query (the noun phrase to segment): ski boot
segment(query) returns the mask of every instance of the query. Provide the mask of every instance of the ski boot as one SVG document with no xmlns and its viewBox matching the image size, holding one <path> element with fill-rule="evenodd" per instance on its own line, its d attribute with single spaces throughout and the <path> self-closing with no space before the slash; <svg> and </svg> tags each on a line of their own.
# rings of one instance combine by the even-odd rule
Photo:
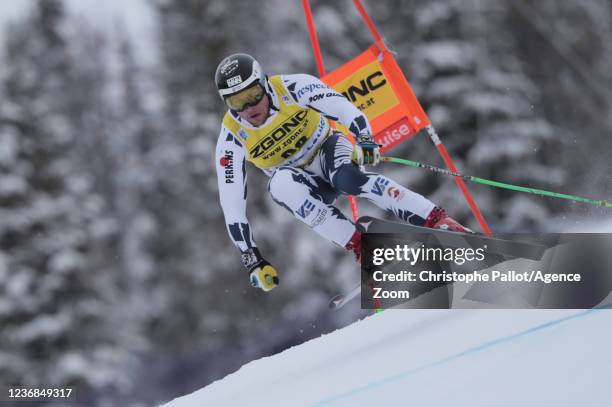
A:
<svg viewBox="0 0 612 407">
<path fill-rule="evenodd" d="M 345 249 L 354 253 L 355 257 L 357 263 L 361 264 L 361 233 L 359 230 L 355 230 L 355 231 L 348 243 L 345 245 Z"/>
<path fill-rule="evenodd" d="M 475 234 L 472 230 L 462 225 L 447 214 L 445 210 L 439 207 L 435 207 L 431 212 L 425 222 L 424 227 L 436 229 L 446 230 L 454 232 L 459 232 L 464 233 Z"/>
</svg>

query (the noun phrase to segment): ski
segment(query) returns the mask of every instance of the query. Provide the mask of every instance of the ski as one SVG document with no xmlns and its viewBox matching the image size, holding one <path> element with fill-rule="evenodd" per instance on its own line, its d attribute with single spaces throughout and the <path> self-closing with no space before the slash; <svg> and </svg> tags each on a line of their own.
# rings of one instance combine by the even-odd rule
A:
<svg viewBox="0 0 612 407">
<path fill-rule="evenodd" d="M 361 284 L 346 293 L 342 293 L 338 294 L 332 298 L 329 302 L 329 308 L 332 310 L 337 310 L 343 307 L 349 302 L 360 294 L 361 290 Z M 417 242 L 407 247 L 415 247 L 421 242 Z"/>
<path fill-rule="evenodd" d="M 361 289 L 361 283 L 347 293 L 342 293 L 335 296 L 329 301 L 329 308 L 332 310 L 338 310 L 344 306 L 349 302 L 356 297 L 360 295 Z"/>
</svg>

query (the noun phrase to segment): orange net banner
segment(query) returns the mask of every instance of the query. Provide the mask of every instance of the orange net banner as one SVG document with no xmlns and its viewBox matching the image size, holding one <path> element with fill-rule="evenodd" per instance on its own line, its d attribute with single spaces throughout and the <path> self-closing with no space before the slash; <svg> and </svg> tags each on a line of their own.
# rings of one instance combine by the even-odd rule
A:
<svg viewBox="0 0 612 407">
<path fill-rule="evenodd" d="M 378 45 L 374 44 L 361 54 L 345 64 L 321 78 L 327 84 L 346 96 L 349 100 L 367 116 L 371 124 L 375 141 L 383 146 L 380 151 L 384 153 L 400 143 L 408 139 L 425 127 L 430 124 L 429 120 L 392 55 L 388 50 L 381 51 Z M 343 131 L 348 131 L 340 126 Z"/>
</svg>

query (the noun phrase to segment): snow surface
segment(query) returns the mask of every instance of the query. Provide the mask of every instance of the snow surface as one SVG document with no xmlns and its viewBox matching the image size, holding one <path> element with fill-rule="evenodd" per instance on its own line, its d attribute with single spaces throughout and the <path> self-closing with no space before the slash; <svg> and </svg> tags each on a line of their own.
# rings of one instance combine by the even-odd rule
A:
<svg viewBox="0 0 612 407">
<path fill-rule="evenodd" d="M 599 406 L 610 405 L 612 394 L 609 375 L 612 364 L 612 309 L 592 310 L 389 310 L 367 318 L 347 327 L 272 356 L 251 362 L 236 372 L 198 391 L 168 403 L 165 407 L 236 406 L 444 406 L 576 406 L 580 405 Z"/>
</svg>

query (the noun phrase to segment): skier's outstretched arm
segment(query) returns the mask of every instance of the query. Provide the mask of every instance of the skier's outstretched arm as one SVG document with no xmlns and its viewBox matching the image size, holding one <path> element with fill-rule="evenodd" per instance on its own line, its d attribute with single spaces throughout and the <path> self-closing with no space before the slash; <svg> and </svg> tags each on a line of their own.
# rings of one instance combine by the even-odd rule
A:
<svg viewBox="0 0 612 407">
<path fill-rule="evenodd" d="M 355 135 L 357 142 L 353 151 L 353 161 L 360 165 L 365 164 L 376 165 L 380 160 L 379 146 L 373 141 L 371 128 L 367 117 L 342 94 L 329 87 L 316 77 L 306 74 L 283 75 L 284 83 L 295 102 L 304 107 L 316 110 L 332 120 L 338 121 L 349 129 Z"/>
<path fill-rule="evenodd" d="M 249 273 L 249 277 L 252 285 L 266 291 L 273 289 L 278 283 L 278 276 L 276 271 L 261 255 L 254 241 L 252 232 L 246 214 L 247 179 L 246 168 L 246 157 L 243 147 L 238 138 L 233 135 L 228 129 L 223 126 L 217 143 L 215 160 L 220 201 L 224 215 L 228 233 L 235 246 L 240 250 L 242 262 Z"/>
</svg>

